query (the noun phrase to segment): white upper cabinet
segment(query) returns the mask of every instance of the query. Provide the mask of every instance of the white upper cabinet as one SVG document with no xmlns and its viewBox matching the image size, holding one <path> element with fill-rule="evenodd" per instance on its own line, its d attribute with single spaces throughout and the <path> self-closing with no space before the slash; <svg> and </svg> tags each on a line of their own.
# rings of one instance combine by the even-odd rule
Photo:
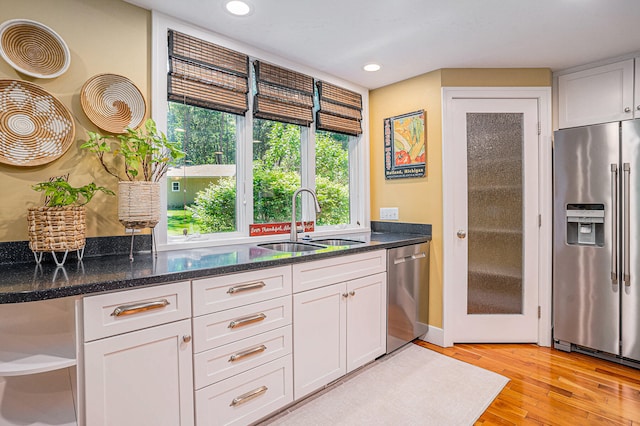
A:
<svg viewBox="0 0 640 426">
<path fill-rule="evenodd" d="M 640 117 L 640 90 L 636 87 L 635 102 L 634 98 L 634 58 L 581 71 L 562 75 L 558 77 L 558 110 L 559 128 L 565 128 L 624 120 Z M 640 85 L 639 72 L 636 64 L 636 86 Z"/>
</svg>

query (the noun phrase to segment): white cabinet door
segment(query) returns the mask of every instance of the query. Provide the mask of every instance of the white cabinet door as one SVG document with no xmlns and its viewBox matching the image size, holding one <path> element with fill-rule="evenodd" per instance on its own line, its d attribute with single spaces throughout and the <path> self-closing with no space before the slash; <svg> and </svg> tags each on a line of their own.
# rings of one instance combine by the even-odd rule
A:
<svg viewBox="0 0 640 426">
<path fill-rule="evenodd" d="M 386 353 L 386 272 L 347 282 L 348 301 L 347 306 L 347 373 Z"/>
<path fill-rule="evenodd" d="M 192 353 L 190 340 L 191 328 L 189 319 L 180 321 L 90 342 L 85 344 L 85 380 L 86 424 L 92 426 L 107 425 L 130 426 L 147 425 L 162 426 L 193 425 L 193 400 Z"/>
<path fill-rule="evenodd" d="M 631 119 L 634 114 L 634 59 L 624 61 L 559 76 L 558 83 L 559 128 L 564 128 Z"/>
<path fill-rule="evenodd" d="M 640 118 L 640 58 L 635 58 L 635 81 L 634 88 L 635 86 L 634 101 L 634 118 Z"/>
<path fill-rule="evenodd" d="M 298 399 L 342 376 L 346 373 L 346 308 L 348 295 L 345 284 L 337 284 L 293 295 L 294 335 L 294 397 Z"/>
</svg>

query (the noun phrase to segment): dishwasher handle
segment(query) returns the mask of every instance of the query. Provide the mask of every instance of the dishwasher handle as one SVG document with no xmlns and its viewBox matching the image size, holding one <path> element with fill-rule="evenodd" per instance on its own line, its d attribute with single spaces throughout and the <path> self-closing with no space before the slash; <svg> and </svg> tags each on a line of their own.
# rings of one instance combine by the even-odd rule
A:
<svg viewBox="0 0 640 426">
<path fill-rule="evenodd" d="M 421 252 L 408 256 L 401 257 L 394 259 L 394 265 L 420 259 L 426 257 L 426 253 L 425 252 Z"/>
</svg>

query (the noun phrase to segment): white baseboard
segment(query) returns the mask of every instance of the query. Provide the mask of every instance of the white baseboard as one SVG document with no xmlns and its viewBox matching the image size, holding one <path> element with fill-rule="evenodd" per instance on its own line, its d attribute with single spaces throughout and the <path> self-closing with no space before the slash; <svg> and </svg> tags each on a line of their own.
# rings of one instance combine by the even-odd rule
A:
<svg viewBox="0 0 640 426">
<path fill-rule="evenodd" d="M 419 337 L 419 339 L 424 341 L 430 343 L 443 347 L 445 347 L 444 342 L 444 336 L 443 329 L 439 328 L 429 325 L 428 332 L 423 336 Z"/>
</svg>

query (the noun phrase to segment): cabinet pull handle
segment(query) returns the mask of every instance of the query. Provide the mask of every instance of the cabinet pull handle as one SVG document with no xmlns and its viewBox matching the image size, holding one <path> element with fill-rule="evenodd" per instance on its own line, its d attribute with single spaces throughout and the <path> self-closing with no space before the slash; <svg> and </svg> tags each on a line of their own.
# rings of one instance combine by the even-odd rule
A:
<svg viewBox="0 0 640 426">
<path fill-rule="evenodd" d="M 266 285 L 265 283 L 261 281 L 262 282 L 257 282 L 253 283 L 245 284 L 240 285 L 229 288 L 227 292 L 229 294 L 233 294 L 245 291 L 252 290 L 256 290 L 265 287 Z"/>
<path fill-rule="evenodd" d="M 257 322 L 262 321 L 267 318 L 263 312 L 259 314 L 253 315 L 234 320 L 230 322 L 228 328 L 232 329 L 238 327 L 245 326 Z"/>
<path fill-rule="evenodd" d="M 162 298 L 162 300 L 119 306 L 110 315 L 116 317 L 135 314 L 155 309 L 161 309 L 165 307 L 171 303 L 167 300 Z"/>
<path fill-rule="evenodd" d="M 351 291 L 348 293 L 352 296 L 355 296 L 356 292 L 355 291 Z"/>
<path fill-rule="evenodd" d="M 230 356 L 228 362 L 234 362 L 246 357 L 249 356 L 257 354 L 261 352 L 263 352 L 268 348 L 264 345 L 260 345 L 253 348 L 248 349 L 237 353 Z"/>
<path fill-rule="evenodd" d="M 345 292 L 345 293 L 342 294 L 343 299 L 344 298 L 346 298 L 350 295 L 349 294 Z"/>
<path fill-rule="evenodd" d="M 265 393 L 268 389 L 265 385 L 241 395 L 233 399 L 230 406 L 237 406 L 249 401 Z"/>
</svg>

